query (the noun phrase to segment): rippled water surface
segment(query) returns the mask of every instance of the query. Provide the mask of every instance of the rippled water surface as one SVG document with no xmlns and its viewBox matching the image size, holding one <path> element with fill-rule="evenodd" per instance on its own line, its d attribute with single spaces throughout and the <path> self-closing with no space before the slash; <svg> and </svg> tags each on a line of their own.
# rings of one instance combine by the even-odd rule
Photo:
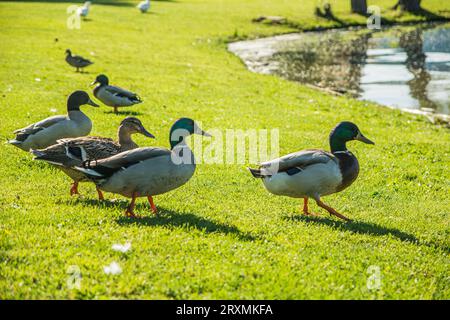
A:
<svg viewBox="0 0 450 320">
<path fill-rule="evenodd" d="M 229 49 L 241 58 L 250 70 L 261 73 L 276 74 L 288 79 L 317 86 L 352 95 L 358 98 L 404 109 L 413 109 L 445 114 L 450 114 L 450 24 L 444 25 L 430 25 L 395 27 L 374 32 L 367 30 L 316 32 L 285 35 L 248 41 L 243 41 L 230 44 Z"/>
</svg>

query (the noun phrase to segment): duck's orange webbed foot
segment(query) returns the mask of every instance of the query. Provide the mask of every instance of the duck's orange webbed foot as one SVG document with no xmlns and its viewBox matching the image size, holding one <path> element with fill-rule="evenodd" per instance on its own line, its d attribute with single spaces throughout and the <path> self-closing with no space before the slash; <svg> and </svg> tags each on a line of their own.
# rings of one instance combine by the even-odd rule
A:
<svg viewBox="0 0 450 320">
<path fill-rule="evenodd" d="M 132 211 L 128 209 L 127 209 L 124 214 L 125 214 L 126 217 L 135 218 L 142 218 L 142 216 L 136 214 Z"/>
<path fill-rule="evenodd" d="M 308 199 L 306 196 L 304 199 L 303 210 L 302 210 L 304 215 L 311 216 L 319 216 L 318 214 L 309 212 L 308 207 Z"/>
<path fill-rule="evenodd" d="M 331 214 L 329 215 L 333 215 L 348 222 L 352 221 L 352 220 L 337 212 L 336 210 L 322 202 L 319 196 L 318 195 L 315 199 L 317 205 L 328 211 Z"/>
<path fill-rule="evenodd" d="M 103 201 L 104 200 L 104 196 L 102 191 L 97 187 L 96 188 L 96 192 L 97 190 L 99 200 Z"/>
<path fill-rule="evenodd" d="M 152 196 L 149 196 L 147 197 L 151 207 L 152 212 L 156 215 L 157 213 L 157 209 L 153 201 L 153 200 Z"/>
<path fill-rule="evenodd" d="M 137 195 L 137 194 L 135 191 L 132 196 L 132 199 L 130 203 L 125 212 L 125 216 L 127 217 L 136 218 L 141 218 L 141 216 L 135 214 L 134 211 L 135 203 Z"/>
<path fill-rule="evenodd" d="M 76 182 L 72 182 L 74 183 L 71 185 L 70 191 L 70 195 L 72 196 L 76 194 L 77 195 L 79 195 L 78 188 L 78 184 L 80 183 Z"/>
</svg>

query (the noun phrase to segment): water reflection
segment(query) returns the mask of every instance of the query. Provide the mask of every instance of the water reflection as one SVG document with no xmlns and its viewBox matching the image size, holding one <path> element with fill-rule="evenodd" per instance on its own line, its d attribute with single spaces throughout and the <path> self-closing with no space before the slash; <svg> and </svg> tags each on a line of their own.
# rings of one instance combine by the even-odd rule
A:
<svg viewBox="0 0 450 320">
<path fill-rule="evenodd" d="M 398 27 L 376 32 L 366 30 L 354 31 L 337 31 L 294 34 L 229 44 L 229 49 L 241 57 L 250 69 L 256 72 L 276 74 L 291 80 L 307 83 L 345 93 L 364 99 L 399 108 L 419 109 L 449 114 L 450 98 L 450 25 L 424 25 L 417 27 Z"/>
<path fill-rule="evenodd" d="M 310 83 L 320 87 L 329 88 L 335 91 L 349 93 L 357 96 L 360 92 L 359 84 L 362 74 L 362 67 L 367 57 L 368 40 L 370 37 L 370 33 L 349 39 L 342 39 L 342 35 L 329 35 L 310 41 L 306 41 L 301 44 L 296 43 L 283 46 L 283 50 L 275 53 L 271 58 L 277 62 L 278 66 L 274 73 L 296 81 Z"/>
</svg>

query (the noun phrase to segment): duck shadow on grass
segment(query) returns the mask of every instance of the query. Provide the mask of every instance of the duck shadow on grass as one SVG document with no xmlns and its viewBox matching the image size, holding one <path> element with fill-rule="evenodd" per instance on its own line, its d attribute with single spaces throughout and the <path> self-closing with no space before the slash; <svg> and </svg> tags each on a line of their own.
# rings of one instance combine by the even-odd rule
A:
<svg viewBox="0 0 450 320">
<path fill-rule="evenodd" d="M 361 221 L 357 221 L 353 220 L 348 222 L 337 220 L 327 217 L 314 217 L 302 215 L 296 215 L 294 216 L 285 216 L 286 220 L 300 221 L 308 223 L 315 223 L 324 225 L 341 230 L 343 230 L 365 235 L 378 236 L 390 235 L 404 242 L 408 242 L 413 244 L 430 246 L 433 247 L 438 247 L 448 253 L 450 253 L 450 247 L 437 243 L 421 241 L 413 235 L 394 228 L 385 227 L 377 224 Z"/>
<path fill-rule="evenodd" d="M 113 111 L 107 111 L 106 114 L 118 115 L 123 116 L 123 115 L 134 116 L 140 116 L 144 114 L 142 112 L 134 111 L 119 111 L 116 113 Z"/>
<path fill-rule="evenodd" d="M 137 203 L 135 209 L 136 214 L 140 215 L 142 218 L 133 218 L 121 216 L 116 219 L 117 223 L 124 226 L 129 225 L 158 226 L 169 226 L 188 229 L 193 228 L 208 233 L 234 234 L 239 240 L 248 241 L 252 241 L 256 238 L 248 233 L 241 231 L 235 226 L 214 221 L 189 212 L 180 212 L 171 210 L 158 206 L 158 214 L 154 215 L 147 204 L 143 203 Z M 88 206 L 104 208 L 119 208 L 125 211 L 130 201 L 123 199 L 111 201 L 106 200 L 102 201 L 94 199 L 87 199 L 79 198 L 74 201 L 69 202 L 73 204 L 80 204 L 84 206 Z"/>
</svg>

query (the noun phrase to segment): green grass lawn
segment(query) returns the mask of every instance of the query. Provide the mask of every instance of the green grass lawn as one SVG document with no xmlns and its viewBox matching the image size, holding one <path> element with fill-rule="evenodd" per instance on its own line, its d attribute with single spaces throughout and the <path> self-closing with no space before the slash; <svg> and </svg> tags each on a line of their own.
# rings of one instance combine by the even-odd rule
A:
<svg viewBox="0 0 450 320">
<path fill-rule="evenodd" d="M 33 162 L 30 155 L 10 145 L 0 145 L 0 299 L 48 298 L 244 299 L 450 299 L 449 244 L 450 138 L 448 129 L 430 124 L 424 118 L 344 97 L 334 97 L 279 78 L 249 72 L 240 60 L 226 50 L 226 40 L 235 37 L 254 37 L 294 31 L 288 27 L 252 23 L 251 19 L 261 15 L 281 15 L 307 29 L 334 26 L 329 21 L 313 17 L 314 0 L 153 1 L 151 13 L 141 14 L 133 6 L 137 1 L 114 5 L 93 5 L 88 21 L 83 22 L 80 30 L 66 29 L 68 2 L 0 2 L 0 135 L 2 140 L 13 137 L 12 131 L 53 114 L 50 109 L 55 108 L 61 114 L 65 113 L 67 95 L 78 89 L 91 90 L 88 85 L 98 73 L 107 73 L 112 83 L 137 91 L 145 102 L 132 109 L 157 139 L 135 138 L 140 145 L 169 146 L 168 133 L 172 122 L 179 117 L 188 116 L 201 122 L 204 129 L 280 129 L 280 154 L 313 147 L 328 149 L 328 133 L 339 121 L 350 120 L 356 123 L 367 137 L 375 141 L 375 147 L 352 142 L 349 147 L 359 158 L 361 169 L 359 179 L 350 188 L 323 200 L 354 221 L 349 224 L 339 221 L 313 205 L 313 210 L 322 214 L 320 218 L 306 218 L 300 214 L 301 200 L 271 196 L 248 172 L 245 165 L 199 165 L 193 178 L 182 188 L 154 198 L 161 215 L 153 217 L 143 199 L 136 209 L 147 218 L 135 220 L 122 216 L 128 200 L 110 193 L 104 203 L 97 202 L 95 188 L 89 184 L 80 185 L 81 198 L 69 196 L 70 179 L 46 164 Z M 93 135 L 113 137 L 124 115 L 114 115 L 108 107 L 94 108 L 86 106 L 84 110 L 94 122 Z M 85 74 L 77 73 L 64 62 L 64 52 L 67 48 L 94 61 Z M 347 23 L 364 23 L 364 18 L 348 14 L 348 1 L 332 1 L 335 14 Z M 423 0 L 424 7 L 438 14 L 450 16 L 450 3 L 436 0 Z M 67 288 L 68 267 L 78 265 L 82 275 L 80 290 Z M 379 267 L 382 282 L 379 290 L 368 290 L 369 266 Z M 385 11 L 394 1 L 368 1 L 382 5 L 385 16 L 403 21 L 423 18 Z M 122 275 L 106 275 L 102 269 L 115 260 L 122 268 Z M 125 254 L 111 250 L 112 244 L 130 242 L 133 248 Z"/>
</svg>

